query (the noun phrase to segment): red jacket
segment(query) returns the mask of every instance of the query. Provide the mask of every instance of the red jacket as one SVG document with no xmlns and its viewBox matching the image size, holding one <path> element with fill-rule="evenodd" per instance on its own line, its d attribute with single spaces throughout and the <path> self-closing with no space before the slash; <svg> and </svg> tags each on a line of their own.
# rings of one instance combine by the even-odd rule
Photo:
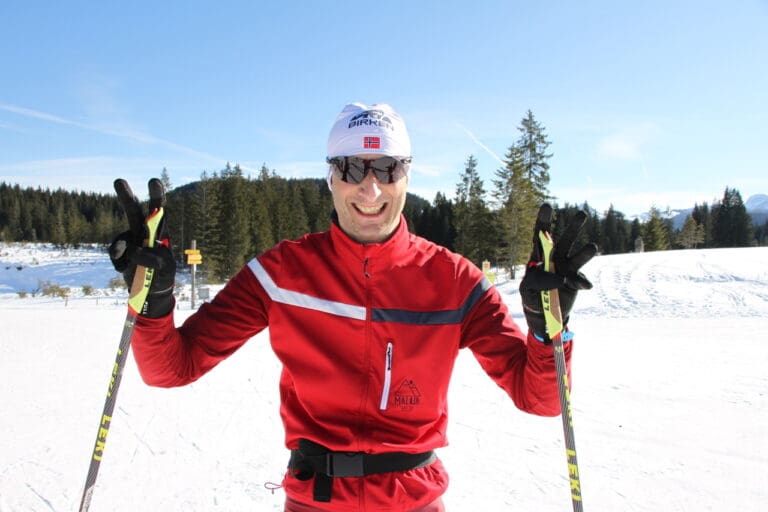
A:
<svg viewBox="0 0 768 512">
<path fill-rule="evenodd" d="M 139 317 L 133 337 L 134 354 L 142 377 L 150 385 L 172 387 L 195 381 L 260 331 L 268 326 L 272 348 L 284 366 L 280 381 L 281 412 L 288 449 L 296 449 L 301 437 L 338 451 L 419 453 L 447 445 L 447 389 L 458 349 L 469 348 L 491 378 L 509 394 L 519 409 L 538 415 L 557 415 L 560 411 L 552 348 L 524 335 L 511 318 L 499 294 L 476 266 L 457 254 L 409 233 L 403 217 L 397 232 L 383 244 L 360 244 L 348 238 L 335 223 L 328 232 L 307 235 L 297 241 L 285 241 L 249 262 L 214 298 L 175 330 L 172 315 L 158 320 Z M 402 473 L 387 473 L 358 478 L 335 478 L 332 503 L 312 503 L 312 483 L 285 478 L 287 496 L 326 510 L 409 510 L 433 501 L 445 491 L 448 479 L 439 461 L 429 466 Z M 570 360 L 570 342 L 565 355 Z"/>
</svg>

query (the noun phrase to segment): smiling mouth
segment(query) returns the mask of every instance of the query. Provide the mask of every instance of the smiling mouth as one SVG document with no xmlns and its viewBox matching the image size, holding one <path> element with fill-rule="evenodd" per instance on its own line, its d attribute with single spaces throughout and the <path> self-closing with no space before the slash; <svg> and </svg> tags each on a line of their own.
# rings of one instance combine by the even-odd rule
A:
<svg viewBox="0 0 768 512">
<path fill-rule="evenodd" d="M 365 206 L 358 204 L 354 205 L 355 209 L 360 213 L 364 215 L 368 215 L 372 216 L 380 214 L 386 207 L 386 202 L 385 204 L 372 206 Z"/>
</svg>

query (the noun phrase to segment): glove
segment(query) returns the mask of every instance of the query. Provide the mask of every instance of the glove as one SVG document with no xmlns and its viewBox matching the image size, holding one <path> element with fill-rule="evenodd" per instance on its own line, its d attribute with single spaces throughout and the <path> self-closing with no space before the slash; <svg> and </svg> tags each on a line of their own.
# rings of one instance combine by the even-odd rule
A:
<svg viewBox="0 0 768 512">
<path fill-rule="evenodd" d="M 563 329 L 565 331 L 578 290 L 592 289 L 592 284 L 580 271 L 581 267 L 589 261 L 596 253 L 598 248 L 594 243 L 587 244 L 577 251 L 573 253 L 573 245 L 587 218 L 586 213 L 580 210 L 566 228 L 560 240 L 555 242 L 551 262 L 554 267 L 554 272 L 544 271 L 543 251 L 539 237 L 540 232 L 551 233 L 552 213 L 551 205 L 544 203 L 539 210 L 534 230 L 532 253 L 519 288 L 522 300 L 524 313 L 529 329 L 538 339 L 547 343 L 551 342 L 546 330 L 546 324 L 543 309 L 541 291 L 558 289 Z"/>
<path fill-rule="evenodd" d="M 129 305 L 139 314 L 152 318 L 157 318 L 167 315 L 173 310 L 175 303 L 173 292 L 176 268 L 175 260 L 169 246 L 167 235 L 166 218 L 163 207 L 165 200 L 164 188 L 160 180 L 153 178 L 148 183 L 150 197 L 149 204 L 149 217 L 143 214 L 141 205 L 126 181 L 122 179 L 115 180 L 114 185 L 119 200 L 127 216 L 130 229 L 116 236 L 109 248 L 109 255 L 114 268 L 122 274 L 130 292 Z"/>
</svg>

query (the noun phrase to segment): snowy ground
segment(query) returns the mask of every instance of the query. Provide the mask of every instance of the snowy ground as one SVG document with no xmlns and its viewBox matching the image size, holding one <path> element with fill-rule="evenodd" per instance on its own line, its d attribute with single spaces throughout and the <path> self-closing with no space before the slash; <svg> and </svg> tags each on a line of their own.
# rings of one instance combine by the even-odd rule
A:
<svg viewBox="0 0 768 512">
<path fill-rule="evenodd" d="M 571 318 L 576 337 L 572 402 L 585 511 L 764 511 L 768 500 L 768 248 L 665 252 L 597 257 L 586 269 L 596 288 L 581 295 Z M 106 284 L 115 276 L 104 253 L 94 249 L 78 251 L 0 243 L 0 511 L 73 511 L 78 507 L 125 312 L 125 293 L 109 291 Z M 284 497 L 281 489 L 271 492 L 264 484 L 280 481 L 287 459 L 278 414 L 278 365 L 262 334 L 196 384 L 173 390 L 152 389 L 141 382 L 131 357 L 126 368 L 91 509 L 95 511 L 281 511 Z M 451 388 L 451 446 L 439 452 L 453 478 L 445 500 L 450 511 L 563 511 L 571 509 L 561 424 L 558 418 L 540 418 L 520 413 L 467 353 L 460 356 Z M 31 296 L 40 280 L 73 287 L 70 298 Z M 517 320 L 522 322 L 515 281 L 499 284 Z M 179 321 L 191 312 L 187 301 L 176 314 Z M 91 296 L 83 295 L 83 284 L 97 289 Z"/>
</svg>

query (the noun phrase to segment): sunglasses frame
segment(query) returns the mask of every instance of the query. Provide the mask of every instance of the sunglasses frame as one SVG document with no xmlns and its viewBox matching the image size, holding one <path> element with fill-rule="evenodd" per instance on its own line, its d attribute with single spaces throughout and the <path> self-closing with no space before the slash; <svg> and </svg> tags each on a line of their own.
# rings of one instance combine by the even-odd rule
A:
<svg viewBox="0 0 768 512">
<path fill-rule="evenodd" d="M 339 156 L 335 157 L 327 157 L 326 162 L 334 167 L 341 175 L 340 177 L 342 181 L 352 184 L 358 184 L 362 182 L 371 171 L 378 181 L 384 184 L 391 184 L 401 179 L 407 175 L 412 159 L 411 157 L 404 157 L 382 156 L 378 158 L 370 159 L 361 158 L 356 156 Z M 375 163 L 387 160 L 386 168 L 381 168 Z"/>
</svg>

